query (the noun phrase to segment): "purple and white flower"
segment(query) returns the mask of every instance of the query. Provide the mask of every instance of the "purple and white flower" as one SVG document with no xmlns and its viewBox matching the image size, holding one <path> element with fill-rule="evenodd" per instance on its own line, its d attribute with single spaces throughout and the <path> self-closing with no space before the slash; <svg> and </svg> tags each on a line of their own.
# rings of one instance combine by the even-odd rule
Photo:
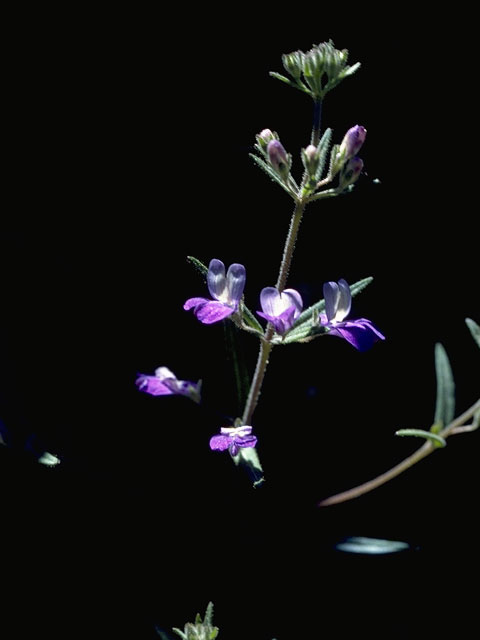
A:
<svg viewBox="0 0 480 640">
<path fill-rule="evenodd" d="M 245 266 L 235 263 L 231 264 L 225 276 L 225 266 L 223 262 L 217 259 L 212 259 L 210 262 L 207 277 L 207 282 L 208 288 L 213 300 L 200 297 L 191 298 L 186 301 L 183 308 L 187 310 L 193 309 L 196 316 L 203 324 L 211 324 L 220 321 L 236 312 L 243 294 L 246 278 Z"/>
<path fill-rule="evenodd" d="M 276 287 L 265 287 L 260 294 L 260 300 L 262 311 L 257 311 L 258 315 L 264 318 L 274 326 L 275 330 L 278 334 L 283 335 L 291 329 L 295 321 L 301 313 L 303 306 L 303 302 L 299 293 L 293 289 L 285 289 L 280 293 Z"/>
<path fill-rule="evenodd" d="M 166 367 L 163 366 L 156 369 L 153 375 L 139 374 L 136 381 L 136 384 L 139 390 L 154 396 L 175 395 L 183 395 L 188 397 L 196 402 L 200 402 L 200 382 L 194 383 L 190 381 L 178 380 L 174 373 Z"/>
<path fill-rule="evenodd" d="M 255 447 L 257 439 L 252 433 L 252 426 L 243 425 L 245 426 L 233 427 L 222 427 L 219 435 L 215 435 L 210 440 L 210 448 L 213 450 L 223 451 L 228 449 L 233 457 L 238 454 L 240 448 Z"/>
<path fill-rule="evenodd" d="M 320 324 L 326 328 L 329 334 L 343 338 L 360 351 L 367 351 L 377 340 L 384 340 L 385 336 L 378 330 L 370 320 L 363 318 L 352 320 L 346 320 L 351 310 L 351 295 L 349 286 L 345 280 L 342 279 L 337 282 L 328 282 L 324 284 L 323 289 L 325 304 L 325 313 L 320 314 Z"/>
</svg>

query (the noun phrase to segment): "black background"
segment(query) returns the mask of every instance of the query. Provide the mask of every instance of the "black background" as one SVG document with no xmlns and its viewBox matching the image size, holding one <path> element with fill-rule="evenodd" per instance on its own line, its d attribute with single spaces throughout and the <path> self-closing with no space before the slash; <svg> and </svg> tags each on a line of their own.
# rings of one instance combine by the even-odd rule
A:
<svg viewBox="0 0 480 640">
<path fill-rule="evenodd" d="M 414 450 L 417 443 L 393 436 L 398 427 L 429 428 L 435 403 L 433 349 L 438 340 L 447 348 L 456 377 L 458 413 L 477 400 L 479 355 L 464 324 L 464 317 L 480 318 L 474 192 L 477 176 L 469 39 L 441 14 L 422 25 L 403 14 L 391 19 L 365 14 L 327 16 L 319 10 L 298 8 L 303 17 L 197 11 L 168 18 L 142 12 L 12 17 L 5 130 L 8 136 L 6 221 L 13 223 L 0 236 L 2 310 L 0 323 L 2 432 L 8 446 L 1 449 L 5 611 L 11 611 L 18 638 L 45 627 L 60 637 L 155 638 L 154 627 L 182 626 L 213 599 L 222 639 L 321 638 L 332 624 L 337 638 L 359 631 L 373 637 L 402 638 L 439 628 L 466 629 L 469 618 L 468 577 L 477 564 L 478 434 L 460 436 L 399 479 L 356 501 L 320 510 L 316 504 L 322 498 L 375 477 Z M 310 99 L 267 76 L 270 70 L 282 71 L 281 54 L 330 39 L 363 67 L 326 98 L 323 117 L 338 143 L 349 126 L 362 123 L 369 132 L 362 153 L 366 170 L 352 195 L 310 206 L 303 221 L 289 281 L 310 305 L 321 297 L 322 283 L 344 277 L 350 283 L 372 274 L 375 282 L 354 302 L 354 314 L 372 319 L 388 339 L 363 355 L 333 337 L 274 351 L 254 423 L 267 482 L 256 491 L 227 456 L 210 452 L 208 438 L 238 413 L 221 325 L 205 327 L 181 309 L 184 299 L 207 291 L 185 256 L 244 263 L 247 270 L 246 303 L 255 311 L 261 287 L 274 284 L 292 207 L 290 199 L 249 160 L 255 134 L 265 127 L 275 130 L 294 157 L 294 175 L 301 176 L 299 151 L 310 142 Z M 200 408 L 184 398 L 153 398 L 136 392 L 135 376 L 168 365 L 180 378 L 204 381 L 204 402 Z M 412 551 L 385 557 L 348 556 L 334 550 L 334 544 L 350 534 L 408 541 Z M 52 470 L 36 463 L 31 447 L 57 453 L 63 462 Z M 239 336 L 250 369 L 254 368 L 257 346 L 249 335 Z"/>
</svg>

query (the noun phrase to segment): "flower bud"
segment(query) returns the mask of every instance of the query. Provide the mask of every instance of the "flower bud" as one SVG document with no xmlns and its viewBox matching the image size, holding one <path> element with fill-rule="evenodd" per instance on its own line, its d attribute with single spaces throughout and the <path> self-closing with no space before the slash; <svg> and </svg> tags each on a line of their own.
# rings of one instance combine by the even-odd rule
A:
<svg viewBox="0 0 480 640">
<path fill-rule="evenodd" d="M 346 188 L 350 185 L 357 181 L 363 169 L 364 164 L 362 159 L 358 157 L 352 157 L 348 162 L 344 168 L 340 176 L 339 186 L 342 190 Z"/>
<path fill-rule="evenodd" d="M 267 152 L 270 163 L 277 173 L 284 177 L 288 174 L 289 168 L 289 159 L 287 153 L 285 149 L 279 140 L 274 139 L 269 142 L 267 148 Z"/>
<path fill-rule="evenodd" d="M 310 176 L 314 176 L 318 167 L 319 159 L 317 153 L 317 149 L 314 145 L 310 145 L 301 151 L 303 163 L 306 170 Z"/>
<path fill-rule="evenodd" d="M 289 54 L 282 55 L 282 62 L 284 67 L 287 71 L 295 80 L 299 80 L 303 71 L 303 62 L 305 54 L 301 51 L 296 51 Z"/>
<path fill-rule="evenodd" d="M 265 152 L 270 141 L 276 139 L 274 133 L 269 129 L 263 129 L 256 137 L 257 143 L 261 149 L 261 150 Z"/>
<path fill-rule="evenodd" d="M 343 140 L 340 146 L 339 153 L 345 162 L 356 155 L 362 146 L 366 138 L 367 130 L 362 126 L 356 125 L 349 129 L 345 135 Z"/>
</svg>

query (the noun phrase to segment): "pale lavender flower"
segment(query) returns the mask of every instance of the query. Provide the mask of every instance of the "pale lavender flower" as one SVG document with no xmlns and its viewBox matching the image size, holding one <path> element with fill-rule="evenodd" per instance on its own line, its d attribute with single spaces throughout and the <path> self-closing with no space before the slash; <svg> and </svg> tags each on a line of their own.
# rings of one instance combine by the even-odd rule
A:
<svg viewBox="0 0 480 640">
<path fill-rule="evenodd" d="M 210 294 L 214 300 L 200 297 L 191 298 L 186 301 L 183 308 L 187 310 L 193 309 L 196 316 L 203 324 L 211 324 L 220 321 L 236 312 L 243 294 L 246 278 L 245 266 L 235 263 L 231 265 L 225 276 L 225 266 L 223 262 L 217 259 L 212 259 L 210 262 L 207 277 L 207 283 Z"/>
<path fill-rule="evenodd" d="M 255 447 L 257 439 L 252 433 L 252 426 L 243 425 L 245 426 L 233 427 L 222 427 L 219 435 L 213 436 L 210 440 L 210 448 L 213 450 L 218 450 L 223 451 L 228 449 L 233 457 L 238 454 L 240 448 Z"/>
<path fill-rule="evenodd" d="M 166 367 L 160 367 L 155 370 L 154 375 L 139 374 L 136 381 L 136 384 L 139 390 L 154 396 L 173 395 L 183 395 L 188 397 L 196 402 L 200 402 L 200 382 L 196 383 L 182 380 L 178 380 L 174 373 Z"/>
<path fill-rule="evenodd" d="M 360 351 L 367 351 L 377 340 L 384 340 L 385 336 L 376 328 L 370 320 L 363 318 L 352 320 L 346 320 L 351 308 L 351 295 L 349 286 L 345 280 L 342 279 L 337 282 L 328 282 L 324 284 L 323 289 L 326 313 L 320 314 L 320 321 L 321 325 L 328 329 L 329 335 L 337 336 L 345 339 L 356 348 Z"/>
<path fill-rule="evenodd" d="M 289 331 L 300 314 L 303 307 L 303 302 L 299 293 L 293 289 L 285 289 L 280 293 L 276 287 L 265 287 L 260 294 L 260 300 L 262 311 L 257 311 L 257 314 L 264 318 L 272 324 L 278 334 L 283 335 Z"/>
</svg>

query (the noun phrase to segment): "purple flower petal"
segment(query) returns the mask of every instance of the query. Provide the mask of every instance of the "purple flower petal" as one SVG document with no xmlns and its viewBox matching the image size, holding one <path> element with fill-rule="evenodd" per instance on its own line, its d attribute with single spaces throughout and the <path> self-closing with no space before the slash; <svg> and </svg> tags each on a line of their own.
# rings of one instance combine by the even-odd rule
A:
<svg viewBox="0 0 480 640">
<path fill-rule="evenodd" d="M 295 306 L 291 306 L 278 316 L 269 315 L 261 312 L 257 312 L 258 315 L 264 318 L 274 326 L 276 332 L 282 335 L 288 331 L 292 326 L 294 322 L 295 317 L 298 313 Z"/>
<path fill-rule="evenodd" d="M 325 304 L 325 310 L 328 321 L 342 322 L 348 315 L 351 308 L 351 295 L 349 286 L 345 280 L 341 279 L 338 283 L 334 282 L 328 282 L 324 284 L 323 289 Z"/>
<path fill-rule="evenodd" d="M 228 449 L 232 443 L 231 437 L 226 435 L 216 435 L 211 438 L 209 443 L 211 450 L 216 450 L 223 451 Z"/>
<path fill-rule="evenodd" d="M 232 440 L 230 442 L 229 451 L 232 456 L 236 456 L 238 454 L 240 446 L 239 445 L 236 441 Z"/>
<path fill-rule="evenodd" d="M 338 306 L 336 312 L 336 317 L 337 321 L 342 321 L 349 315 L 351 308 L 351 299 L 350 287 L 344 279 L 340 279 L 338 282 L 339 291 Z"/>
<path fill-rule="evenodd" d="M 338 305 L 339 291 L 338 284 L 335 282 L 331 281 L 323 284 L 323 293 L 325 301 L 325 310 L 328 322 L 335 319 L 336 312 Z"/>
<path fill-rule="evenodd" d="M 261 290 L 260 296 L 260 302 L 263 312 L 263 314 L 258 313 L 264 317 L 272 317 L 277 315 L 278 311 L 279 301 L 280 295 L 276 287 L 266 287 Z"/>
<path fill-rule="evenodd" d="M 226 287 L 225 266 L 223 262 L 217 259 L 212 259 L 210 262 L 207 277 L 207 283 L 209 291 L 212 297 L 217 300 L 221 299 L 225 292 Z"/>
<path fill-rule="evenodd" d="M 161 381 L 158 377 L 154 376 L 145 375 L 141 374 L 143 375 L 139 375 L 135 383 L 140 391 L 147 393 L 154 396 L 169 395 L 174 394 L 174 391 L 164 382 L 168 381 Z"/>
<path fill-rule="evenodd" d="M 231 315 L 235 312 L 235 309 L 219 301 L 208 301 L 196 307 L 194 311 L 197 318 L 204 324 L 212 324 L 218 322 Z"/>
<path fill-rule="evenodd" d="M 246 280 L 246 273 L 245 268 L 242 264 L 234 263 L 228 269 L 226 278 L 227 282 L 228 300 L 230 304 L 237 306 L 243 294 Z"/>
<path fill-rule="evenodd" d="M 372 322 L 364 318 L 358 320 L 345 322 L 333 327 L 328 333 L 343 338 L 360 351 L 365 351 L 371 348 L 376 341 L 385 339 L 385 336 L 374 326 Z"/>
<path fill-rule="evenodd" d="M 246 448 L 251 447 L 255 447 L 257 440 L 256 436 L 252 435 L 247 435 L 245 436 L 240 436 L 242 437 L 237 436 L 234 438 L 235 442 L 239 447 Z"/>
<path fill-rule="evenodd" d="M 206 298 L 200 297 L 195 297 L 188 299 L 184 304 L 183 309 L 188 311 L 189 310 L 200 305 L 210 302 L 210 300 Z"/>
</svg>

